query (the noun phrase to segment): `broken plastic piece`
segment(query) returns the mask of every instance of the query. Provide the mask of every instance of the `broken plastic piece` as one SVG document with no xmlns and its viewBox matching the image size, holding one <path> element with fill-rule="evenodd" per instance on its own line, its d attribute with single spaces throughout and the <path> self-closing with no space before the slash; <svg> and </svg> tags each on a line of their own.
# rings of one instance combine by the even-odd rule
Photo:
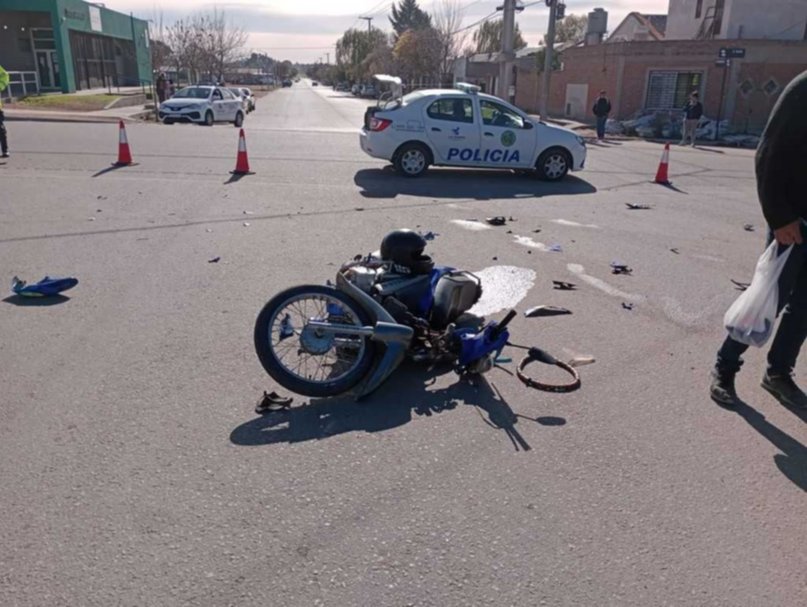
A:
<svg viewBox="0 0 807 607">
<path fill-rule="evenodd" d="M 495 226 L 501 226 L 505 225 L 507 220 L 504 216 L 496 216 L 494 217 L 488 217 L 486 220 L 488 224 Z"/>
<path fill-rule="evenodd" d="M 218 263 L 221 259 L 222 258 L 217 256 L 209 260 L 208 259 L 208 263 Z"/>
<path fill-rule="evenodd" d="M 12 290 L 16 295 L 27 297 L 40 297 L 53 296 L 70 289 L 74 287 L 78 284 L 78 279 L 72 277 L 52 278 L 47 276 L 37 283 L 29 285 L 26 281 L 22 280 L 15 276 L 12 281 Z"/>
<path fill-rule="evenodd" d="M 680 253 L 679 249 L 675 248 L 668 249 L 675 254 L 680 254 Z"/>
<path fill-rule="evenodd" d="M 592 364 L 596 363 L 596 359 L 592 356 L 580 356 L 572 358 L 567 364 L 572 367 L 575 368 Z"/>
<path fill-rule="evenodd" d="M 251 224 L 248 222 L 244 222 L 243 225 L 245 227 L 249 227 Z"/>
<path fill-rule="evenodd" d="M 642 204 L 626 203 L 627 208 L 630 210 L 651 210 L 652 208 L 651 206 Z"/>
<path fill-rule="evenodd" d="M 612 274 L 617 274 L 632 275 L 632 268 L 626 265 L 619 262 L 613 261 L 615 262 L 611 262 Z"/>
<path fill-rule="evenodd" d="M 560 307 L 548 305 L 541 305 L 528 310 L 523 314 L 528 318 L 556 316 L 573 314 L 570 310 Z"/>
<path fill-rule="evenodd" d="M 746 224 L 743 226 L 745 231 L 751 232 L 755 231 L 755 227 L 751 224 Z"/>
<path fill-rule="evenodd" d="M 551 252 L 563 252 L 563 250 L 560 244 L 553 244 L 547 248 Z"/>
<path fill-rule="evenodd" d="M 576 284 L 567 282 L 559 281 L 552 281 L 555 289 L 558 290 L 576 290 L 577 286 Z"/>
<path fill-rule="evenodd" d="M 636 304 L 623 302 L 622 305 L 623 309 L 628 310 L 630 311 L 634 309 L 635 305 Z"/>
<path fill-rule="evenodd" d="M 425 241 L 432 241 L 436 239 L 436 237 L 440 235 L 438 234 L 430 231 L 422 235 Z"/>
<path fill-rule="evenodd" d="M 255 409 L 256 413 L 262 413 L 268 411 L 274 411 L 289 408 L 293 402 L 293 397 L 285 397 L 273 391 L 270 394 L 264 391 L 263 396 L 259 399 Z"/>
</svg>

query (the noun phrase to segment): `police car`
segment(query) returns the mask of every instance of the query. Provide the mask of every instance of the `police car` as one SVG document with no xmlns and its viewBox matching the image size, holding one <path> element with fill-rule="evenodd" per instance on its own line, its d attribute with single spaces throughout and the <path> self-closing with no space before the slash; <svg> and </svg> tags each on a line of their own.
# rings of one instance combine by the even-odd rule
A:
<svg viewBox="0 0 807 607">
<path fill-rule="evenodd" d="M 391 92 L 384 95 L 377 106 L 368 108 L 360 138 L 361 149 L 370 156 L 391 161 L 400 174 L 410 177 L 420 176 L 432 165 L 486 168 L 503 168 L 536 172 L 542 178 L 549 181 L 561 180 L 570 171 L 583 170 L 586 158 L 585 141 L 570 130 L 535 120 L 501 99 L 481 93 L 479 87 L 468 84 L 457 84 L 455 89 L 421 90 L 402 96 L 401 79 L 377 74 L 376 79 L 390 87 Z"/>
<path fill-rule="evenodd" d="M 237 127 L 242 126 L 245 115 L 242 99 L 226 88 L 215 86 L 203 86 L 197 85 L 184 88 L 159 106 L 159 117 L 164 123 L 169 125 L 178 122 L 188 122 L 199 123 L 211 126 L 216 122 L 231 122 Z"/>
</svg>

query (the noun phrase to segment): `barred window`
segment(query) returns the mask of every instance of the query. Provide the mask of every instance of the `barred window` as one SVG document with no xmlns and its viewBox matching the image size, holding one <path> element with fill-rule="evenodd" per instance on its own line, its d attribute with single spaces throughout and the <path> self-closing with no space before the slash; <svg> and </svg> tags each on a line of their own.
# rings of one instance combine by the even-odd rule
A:
<svg viewBox="0 0 807 607">
<path fill-rule="evenodd" d="M 700 90 L 702 84 L 703 72 L 655 71 L 651 71 L 649 75 L 645 109 L 656 110 L 667 110 L 682 109 L 686 104 L 691 92 Z"/>
</svg>

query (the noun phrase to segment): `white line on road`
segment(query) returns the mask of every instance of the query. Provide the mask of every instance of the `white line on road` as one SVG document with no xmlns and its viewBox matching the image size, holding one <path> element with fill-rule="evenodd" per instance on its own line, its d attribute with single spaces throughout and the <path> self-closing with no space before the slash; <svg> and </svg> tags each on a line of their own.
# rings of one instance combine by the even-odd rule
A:
<svg viewBox="0 0 807 607">
<path fill-rule="evenodd" d="M 625 292 L 609 284 L 602 280 L 585 273 L 585 268 L 579 264 L 568 264 L 567 269 L 574 274 L 587 283 L 611 296 L 623 299 L 632 302 L 644 301 L 646 299 L 644 296 Z"/>
<path fill-rule="evenodd" d="M 555 219 L 551 221 L 559 225 L 574 227 L 580 227 L 592 229 L 600 229 L 599 225 L 591 224 L 584 224 L 568 220 L 562 219 Z"/>
</svg>

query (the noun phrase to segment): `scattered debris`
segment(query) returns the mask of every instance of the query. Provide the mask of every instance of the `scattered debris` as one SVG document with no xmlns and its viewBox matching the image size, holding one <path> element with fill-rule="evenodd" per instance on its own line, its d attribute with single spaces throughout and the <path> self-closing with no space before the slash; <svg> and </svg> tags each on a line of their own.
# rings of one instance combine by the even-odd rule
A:
<svg viewBox="0 0 807 607">
<path fill-rule="evenodd" d="M 548 305 L 541 305 L 528 310 L 523 314 L 528 318 L 556 316 L 573 314 L 570 310 L 560 307 Z"/>
<path fill-rule="evenodd" d="M 102 213 L 102 209 L 97 209 L 96 212 L 98 213 Z"/>
<path fill-rule="evenodd" d="M 106 196 L 98 195 L 97 198 L 97 200 L 107 200 L 107 198 Z"/>
<path fill-rule="evenodd" d="M 208 228 L 206 230 L 207 233 L 212 233 L 214 229 Z"/>
<path fill-rule="evenodd" d="M 567 363 L 569 366 L 575 368 L 592 364 L 596 363 L 596 359 L 592 356 L 580 356 L 570 359 Z"/>
<path fill-rule="evenodd" d="M 260 414 L 265 412 L 281 410 L 289 408 L 293 402 L 293 397 L 285 397 L 273 391 L 270 394 L 264 391 L 263 396 L 258 401 L 255 408 L 255 412 Z"/>
<path fill-rule="evenodd" d="M 632 268 L 626 265 L 616 261 L 611 262 L 612 274 L 619 275 L 617 274 L 628 275 L 632 275 Z"/>
<path fill-rule="evenodd" d="M 253 215 L 254 213 L 252 211 L 244 210 L 243 213 L 245 215 Z"/>
<path fill-rule="evenodd" d="M 494 226 L 502 226 L 506 224 L 507 220 L 504 216 L 496 216 L 494 217 L 488 217 L 486 220 L 487 223 Z"/>
<path fill-rule="evenodd" d="M 425 240 L 428 241 L 432 241 L 436 239 L 439 235 L 440 234 L 436 233 L 430 231 L 425 234 L 422 235 Z"/>
<path fill-rule="evenodd" d="M 678 248 L 670 248 L 672 249 L 668 249 L 675 254 L 680 254 L 680 252 Z"/>
<path fill-rule="evenodd" d="M 513 231 L 511 230 L 509 230 L 505 233 L 509 234 L 513 234 Z"/>
<path fill-rule="evenodd" d="M 47 276 L 37 283 L 30 284 L 16 276 L 12 280 L 11 290 L 17 295 L 27 297 L 38 297 L 53 296 L 70 289 L 74 287 L 79 283 L 78 279 L 71 277 L 54 278 Z"/>
<path fill-rule="evenodd" d="M 533 233 L 539 233 L 543 230 L 540 228 L 538 228 L 533 230 Z"/>
<path fill-rule="evenodd" d="M 577 290 L 577 285 L 573 283 L 566 282 L 560 281 L 552 281 L 555 290 Z"/>
<path fill-rule="evenodd" d="M 623 302 L 622 305 L 621 303 L 623 309 L 630 311 L 632 311 L 634 309 L 635 305 L 636 304 Z"/>
<path fill-rule="evenodd" d="M 737 281 L 731 278 L 731 282 L 736 286 L 736 290 L 743 291 L 747 290 L 750 286 L 750 283 L 748 283 Z"/>
<path fill-rule="evenodd" d="M 208 263 L 218 263 L 221 259 L 221 257 L 218 257 L 218 256 L 208 260 Z"/>
<path fill-rule="evenodd" d="M 354 210 L 357 211 L 363 211 L 366 209 L 363 207 L 355 207 Z"/>
<path fill-rule="evenodd" d="M 495 364 L 505 364 L 512 363 L 513 359 L 510 357 L 505 357 L 501 356 L 497 358 L 494 360 Z"/>
<path fill-rule="evenodd" d="M 518 220 L 514 219 L 511 215 L 508 219 L 508 221 L 513 222 L 517 221 Z"/>
<path fill-rule="evenodd" d="M 248 222 L 244 222 L 243 225 L 245 227 L 249 227 L 251 224 Z"/>
<path fill-rule="evenodd" d="M 92 221 L 91 222 L 96 220 L 96 218 L 94 217 L 90 217 L 89 216 L 88 221 Z"/>
<path fill-rule="evenodd" d="M 498 259 L 497 255 L 496 257 L 495 255 L 492 259 L 493 261 L 497 261 Z"/>
<path fill-rule="evenodd" d="M 756 231 L 755 230 L 755 228 L 753 224 L 745 224 L 743 227 L 745 231 L 752 232 Z"/>
<path fill-rule="evenodd" d="M 548 251 L 553 252 L 563 252 L 563 250 L 560 244 L 553 244 L 549 246 Z"/>
<path fill-rule="evenodd" d="M 630 210 L 650 210 L 653 208 L 652 207 L 648 205 L 640 204 L 626 203 L 627 208 Z"/>
</svg>

